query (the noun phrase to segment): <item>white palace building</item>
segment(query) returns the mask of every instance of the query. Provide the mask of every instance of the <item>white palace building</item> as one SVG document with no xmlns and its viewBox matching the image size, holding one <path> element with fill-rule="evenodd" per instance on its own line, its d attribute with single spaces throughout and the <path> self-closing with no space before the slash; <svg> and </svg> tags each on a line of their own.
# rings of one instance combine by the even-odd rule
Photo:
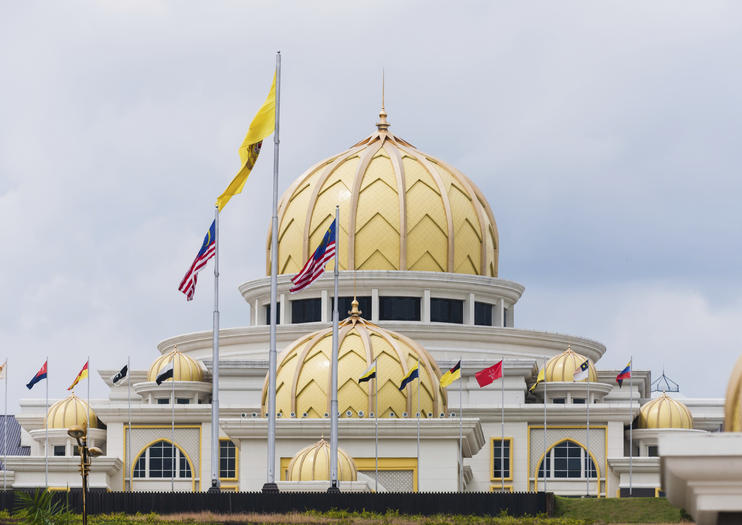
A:
<svg viewBox="0 0 742 525">
<path fill-rule="evenodd" d="M 280 490 L 327 490 L 329 473 L 331 317 L 333 281 L 331 271 L 300 293 L 289 295 L 290 281 L 322 239 L 340 203 L 339 242 L 340 337 L 338 370 L 340 491 L 531 491 L 547 489 L 558 494 L 609 497 L 632 495 L 654 496 L 662 492 L 658 444 L 664 436 L 699 436 L 724 430 L 724 400 L 652 397 L 650 372 L 636 370 L 620 389 L 615 381 L 618 370 L 599 368 L 606 346 L 587 338 L 516 328 L 516 309 L 525 287 L 498 275 L 499 239 L 494 215 L 484 195 L 469 177 L 391 133 L 383 108 L 374 132 L 347 150 L 316 163 L 289 186 L 279 203 L 277 370 L 276 479 Z M 89 443 L 105 452 L 92 460 L 91 490 L 206 491 L 210 486 L 212 332 L 180 334 L 160 342 L 149 369 L 130 371 L 130 385 L 111 385 L 116 370 L 97 371 L 111 388 L 107 399 L 91 400 Z M 258 277 L 238 287 L 250 309 L 249 325 L 220 331 L 219 470 L 222 490 L 259 491 L 266 481 L 269 277 Z M 20 445 L 28 447 L 29 456 L 9 456 L 6 467 L 7 484 L 16 488 L 45 486 L 45 417 L 49 428 L 48 485 L 53 488 L 80 487 L 79 460 L 67 427 L 87 424 L 87 403 L 73 395 L 47 406 L 42 398 L 21 400 Z M 481 389 L 473 374 L 504 358 L 504 378 Z M 444 389 L 439 377 L 461 359 L 462 378 Z M 420 378 L 401 391 L 397 389 L 403 376 L 419 361 Z M 359 384 L 357 379 L 374 360 L 378 362 L 377 380 Z M 588 381 L 574 382 L 573 373 L 586 358 L 590 360 Z M 175 377 L 158 386 L 154 378 L 173 360 Z M 545 362 L 544 380 L 532 388 Z M 130 391 L 132 429 L 128 432 Z M 378 471 L 375 437 L 378 430 Z M 350 314 L 354 296 L 359 304 Z"/>
</svg>

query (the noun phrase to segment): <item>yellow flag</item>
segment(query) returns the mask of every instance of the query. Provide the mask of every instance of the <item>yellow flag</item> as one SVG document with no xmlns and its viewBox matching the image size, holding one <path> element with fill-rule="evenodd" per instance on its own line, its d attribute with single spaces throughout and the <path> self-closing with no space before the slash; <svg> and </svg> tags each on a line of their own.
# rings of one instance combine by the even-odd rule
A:
<svg viewBox="0 0 742 525">
<path fill-rule="evenodd" d="M 7 358 L 0 366 L 0 379 L 5 378 L 7 362 Z"/>
<path fill-rule="evenodd" d="M 461 379 L 461 372 L 460 368 L 461 362 L 459 361 L 458 363 L 444 374 L 440 377 L 440 383 L 441 387 L 447 387 L 455 381 Z"/>
<path fill-rule="evenodd" d="M 275 131 L 275 104 L 276 100 L 275 89 L 275 83 L 276 79 L 274 74 L 273 82 L 266 100 L 259 110 L 251 123 L 246 136 L 239 150 L 242 167 L 224 192 L 219 197 L 215 202 L 220 212 L 233 196 L 241 192 L 260 152 L 263 140 Z"/>
<path fill-rule="evenodd" d="M 77 384 L 79 381 L 83 379 L 88 377 L 88 362 L 86 362 L 84 366 L 75 379 L 68 389 L 68 390 L 72 390 Z"/>
<path fill-rule="evenodd" d="M 543 367 L 539 370 L 536 381 L 530 388 L 528 391 L 533 392 L 539 383 L 544 381 L 545 376 L 544 373 L 544 369 Z"/>
</svg>

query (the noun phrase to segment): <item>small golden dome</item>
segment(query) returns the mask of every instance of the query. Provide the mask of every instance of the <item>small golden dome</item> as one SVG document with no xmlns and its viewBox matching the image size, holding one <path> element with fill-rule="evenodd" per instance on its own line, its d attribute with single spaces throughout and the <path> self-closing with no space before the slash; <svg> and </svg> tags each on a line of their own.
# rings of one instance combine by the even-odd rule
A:
<svg viewBox="0 0 742 525">
<path fill-rule="evenodd" d="M 688 408 L 681 402 L 672 398 L 663 392 L 659 397 L 647 402 L 641 407 L 638 424 L 638 428 L 647 429 L 662 429 L 666 428 L 689 429 L 693 429 L 693 418 Z"/>
<path fill-rule="evenodd" d="M 321 440 L 301 450 L 293 457 L 288 466 L 287 481 L 311 481 L 330 480 L 330 445 L 322 438 Z M 357 481 L 357 470 L 353 459 L 344 451 L 338 447 L 338 481 Z"/>
<path fill-rule="evenodd" d="M 47 416 L 47 424 L 49 429 L 65 429 L 75 425 L 87 429 L 88 411 L 88 404 L 73 393 L 66 398 L 58 401 L 48 409 Z M 90 407 L 90 413 L 91 428 L 99 428 L 98 420 L 94 410 Z"/>
<path fill-rule="evenodd" d="M 187 355 L 180 352 L 175 348 L 172 351 L 157 358 L 150 367 L 147 380 L 150 381 L 155 381 L 159 373 L 166 365 L 172 361 L 174 362 L 173 379 L 176 381 L 203 381 L 203 369 L 199 363 Z"/>
<path fill-rule="evenodd" d="M 742 356 L 737 361 L 733 369 L 727 388 L 725 406 L 725 431 L 734 432 L 742 432 Z"/>
<path fill-rule="evenodd" d="M 574 382 L 574 374 L 577 368 L 583 364 L 586 358 L 580 354 L 573 351 L 570 345 L 567 350 L 549 360 L 546 365 L 545 376 L 545 381 L 552 382 Z M 592 361 L 589 361 L 589 369 L 588 378 L 590 382 L 597 382 L 597 374 Z"/>
<path fill-rule="evenodd" d="M 446 410 L 446 392 L 439 386 L 440 371 L 431 355 L 418 343 L 400 334 L 383 329 L 354 314 L 339 323 L 338 372 L 338 406 L 341 417 L 369 417 L 374 411 L 375 380 L 358 384 L 358 378 L 377 359 L 378 397 L 378 417 L 403 417 L 404 412 L 414 418 L 417 407 L 417 384 L 414 380 L 401 392 L 398 388 L 402 379 L 419 360 L 420 400 L 421 418 L 430 413 L 435 417 Z M 285 416 L 320 418 L 330 413 L 332 327 L 303 336 L 290 344 L 279 354 L 276 378 L 276 413 Z M 267 413 L 268 378 L 266 375 L 262 395 L 262 414 Z"/>
<path fill-rule="evenodd" d="M 450 272 L 496 277 L 498 273 L 498 231 L 492 211 L 480 190 L 463 174 L 451 166 L 420 151 L 404 140 L 389 133 L 385 110 L 381 111 L 377 131 L 348 150 L 318 163 L 309 169 L 289 186 L 279 203 L 278 274 L 297 273 L 321 240 L 334 218 L 335 206 L 339 203 L 339 266 L 341 270 L 396 270 Z M 266 257 L 266 272 L 270 273 L 270 234 L 269 230 Z"/>
</svg>

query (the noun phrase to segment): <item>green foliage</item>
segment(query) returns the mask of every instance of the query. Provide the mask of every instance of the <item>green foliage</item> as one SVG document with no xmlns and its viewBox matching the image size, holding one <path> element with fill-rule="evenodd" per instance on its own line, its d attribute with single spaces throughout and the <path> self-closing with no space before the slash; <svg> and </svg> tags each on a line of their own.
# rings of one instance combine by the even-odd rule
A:
<svg viewBox="0 0 742 525">
<path fill-rule="evenodd" d="M 62 502 L 54 501 L 54 496 L 51 492 L 44 490 L 37 490 L 31 493 L 25 492 L 17 492 L 17 499 L 14 517 L 22 519 L 22 522 L 31 525 L 63 525 L 69 522 L 70 516 L 65 506 Z"/>
<path fill-rule="evenodd" d="M 556 503 L 555 516 L 561 517 L 578 518 L 586 520 L 590 523 L 679 523 L 687 520 L 687 516 L 682 509 L 673 506 L 664 498 L 572 498 L 556 497 Z"/>
</svg>

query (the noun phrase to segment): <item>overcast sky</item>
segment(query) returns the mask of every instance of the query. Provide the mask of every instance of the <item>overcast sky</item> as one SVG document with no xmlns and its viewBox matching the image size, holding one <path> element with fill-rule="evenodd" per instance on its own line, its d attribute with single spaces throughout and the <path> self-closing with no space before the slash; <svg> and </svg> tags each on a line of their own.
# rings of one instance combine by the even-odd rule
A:
<svg viewBox="0 0 742 525">
<path fill-rule="evenodd" d="M 598 368 L 622 368 L 633 353 L 636 368 L 668 373 L 688 396 L 723 397 L 730 369 L 742 350 L 739 333 L 742 322 L 742 176 L 742 68 L 742 4 L 735 2 L 280 2 L 143 2 L 2 2 L 0 21 L 0 355 L 10 359 L 10 409 L 15 412 L 19 398 L 43 396 L 43 384 L 29 393 L 24 385 L 50 355 L 50 397 L 61 397 L 89 354 L 93 369 L 120 367 L 131 354 L 134 369 L 148 368 L 160 340 L 180 333 L 211 329 L 212 293 L 205 273 L 190 304 L 176 288 L 212 219 L 214 201 L 239 168 L 238 147 L 270 84 L 276 50 L 282 50 L 281 192 L 311 164 L 343 150 L 373 131 L 379 107 L 381 69 L 386 70 L 386 105 L 393 132 L 466 173 L 483 191 L 494 211 L 501 239 L 500 276 L 527 286 L 516 310 L 516 326 L 591 337 L 609 347 Z M 264 274 L 264 244 L 269 221 L 272 150 L 265 149 L 242 195 L 233 199 L 222 214 L 222 325 L 245 326 L 249 311 L 236 286 Z M 98 373 L 92 377 L 93 396 L 107 395 Z"/>
</svg>

